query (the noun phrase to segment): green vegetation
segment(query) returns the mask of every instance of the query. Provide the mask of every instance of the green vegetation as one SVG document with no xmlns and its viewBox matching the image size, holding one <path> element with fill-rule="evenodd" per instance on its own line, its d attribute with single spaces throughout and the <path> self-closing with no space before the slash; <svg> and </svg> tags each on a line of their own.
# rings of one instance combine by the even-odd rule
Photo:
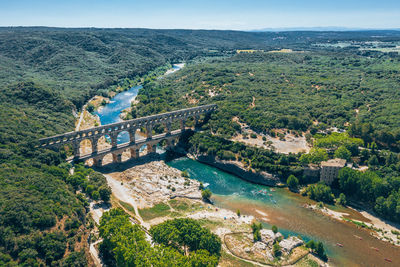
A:
<svg viewBox="0 0 400 267">
<path fill-rule="evenodd" d="M 299 185 L 299 181 L 294 175 L 290 175 L 287 180 L 287 184 L 290 190 L 292 191 L 296 191 Z"/>
<path fill-rule="evenodd" d="M 273 225 L 271 229 L 272 229 L 272 230 L 275 234 L 278 233 L 278 229 L 276 225 Z"/>
<path fill-rule="evenodd" d="M 0 265 L 12 266 L 63 265 L 70 264 L 78 266 L 82 264 L 86 265 L 85 257 L 81 258 L 77 257 L 82 253 L 78 250 L 74 251 L 82 236 L 90 227 L 86 214 L 86 209 L 88 205 L 86 198 L 81 194 L 76 195 L 73 186 L 67 182 L 71 178 L 65 165 L 60 165 L 65 159 L 66 151 L 56 152 L 50 150 L 35 148 L 36 140 L 39 136 L 55 134 L 59 132 L 70 130 L 73 126 L 73 119 L 71 113 L 72 104 L 50 89 L 29 82 L 16 84 L 0 88 L 0 194 Z M 66 258 L 64 254 L 67 249 L 71 252 Z"/>
<path fill-rule="evenodd" d="M 249 169 L 274 173 L 285 179 L 293 173 L 303 183 L 299 158 L 304 157 L 304 163 L 325 161 L 328 146 L 324 148 L 317 132 L 328 132 L 329 126 L 348 127 L 348 138 L 356 138 L 352 144 L 334 142 L 334 149 L 343 146 L 361 161 L 356 164 L 367 164 L 380 179 L 371 174 L 350 179 L 341 190 L 349 197 L 360 199 L 373 205 L 378 213 L 391 219 L 399 217 L 395 208 L 399 206 L 399 157 L 393 153 L 399 151 L 399 93 L 397 87 L 399 76 L 399 56 L 350 48 L 341 50 L 332 46 L 317 46 L 312 44 L 324 42 L 334 45 L 340 41 L 399 40 L 398 32 L 352 32 L 351 37 L 344 33 L 299 32 L 275 33 L 258 33 L 226 31 L 159 30 L 137 29 L 92 29 L 21 28 L 0 28 L 0 265 L 41 266 L 86 266 L 83 239 L 91 225 L 87 219 L 88 198 L 109 202 L 110 192 L 103 176 L 77 164 L 74 175 L 69 174 L 71 166 L 64 163 L 71 150 L 67 147 L 59 152 L 35 147 L 37 138 L 74 130 L 73 110 L 79 110 L 88 99 L 97 94 L 107 96 L 111 93 L 124 90 L 140 82 L 145 86 L 138 96 L 139 103 L 132 111 L 131 117 L 152 114 L 197 104 L 218 103 L 219 109 L 203 126 L 209 133 L 194 135 L 190 140 L 190 149 L 193 154 L 209 155 L 228 160 L 239 160 Z M 283 155 L 268 150 L 248 147 L 242 144 L 224 140 L 241 132 L 241 126 L 232 119 L 236 117 L 256 131 L 276 135 L 275 128 L 289 129 L 294 135 L 309 129 L 308 140 L 313 135 L 321 150 L 311 156 Z M 134 263 L 136 250 L 146 253 L 148 246 L 141 242 L 134 245 L 135 238 L 141 240 L 139 229 L 127 225 L 121 215 L 117 232 L 120 237 L 132 233 L 136 237 L 119 239 L 127 247 L 110 252 L 117 255 L 116 261 Z M 160 246 L 154 249 L 152 260 L 177 264 L 206 259 L 203 263 L 217 264 L 212 257 L 202 252 L 191 253 L 188 261 L 171 250 Z M 260 53 L 234 55 L 236 49 L 271 50 L 282 47 L 307 51 L 303 53 Z M 190 63 L 180 72 L 160 80 L 154 79 L 173 63 L 184 61 Z M 166 207 L 158 206 L 154 209 L 140 211 L 150 219 L 168 212 Z M 105 244 L 114 249 L 116 239 L 107 235 Z M 347 185 L 354 182 L 357 193 L 347 193 Z M 366 149 L 359 150 L 355 145 L 361 139 Z M 372 198 L 365 201 L 363 192 Z"/>
<path fill-rule="evenodd" d="M 348 133 L 338 133 L 334 132 L 328 135 L 324 135 L 318 134 L 314 135 L 315 140 L 314 144 L 316 147 L 325 148 L 335 148 L 342 147 L 349 148 L 355 145 L 358 147 L 364 145 L 364 141 L 362 139 L 358 138 L 354 138 L 350 137 Z"/>
<path fill-rule="evenodd" d="M 138 225 L 130 223 L 129 216 L 120 209 L 113 209 L 104 213 L 101 219 L 99 228 L 100 234 L 103 240 L 100 246 L 100 252 L 104 262 L 110 266 L 213 266 L 217 266 L 221 242 L 219 238 L 210 233 L 207 229 L 202 228 L 196 221 L 187 219 L 179 219 L 165 222 L 161 225 L 153 227 L 151 231 L 153 239 L 160 244 L 152 246 L 146 239 L 145 233 Z M 181 246 L 186 246 L 187 249 L 181 250 Z M 172 232 L 164 232 L 167 228 Z"/>
<path fill-rule="evenodd" d="M 310 249 L 319 257 L 323 260 L 326 261 L 328 259 L 323 245 L 322 242 L 316 242 L 313 240 L 311 240 L 306 243 L 306 247 Z"/>
<path fill-rule="evenodd" d="M 120 205 L 125 209 L 135 215 L 136 215 L 136 213 L 134 207 L 130 204 L 126 202 L 119 200 Z"/>
<path fill-rule="evenodd" d="M 193 252 L 199 250 L 206 250 L 211 255 L 215 255 L 219 257 L 221 249 L 221 241 L 218 236 L 210 232 L 210 230 L 201 226 L 196 220 L 184 218 L 180 219 L 169 220 L 158 225 L 154 226 L 149 230 L 155 242 L 167 246 L 171 246 L 182 253 Z"/>
<path fill-rule="evenodd" d="M 339 188 L 347 195 L 355 198 L 371 205 L 378 214 L 386 218 L 396 221 L 400 221 L 400 210 L 396 207 L 400 207 L 400 179 L 399 170 L 395 173 L 390 166 L 376 172 L 372 171 L 361 172 L 347 168 L 343 168 L 339 173 Z M 386 171 L 386 177 L 382 178 L 378 173 L 384 174 Z"/>
<path fill-rule="evenodd" d="M 299 159 L 300 162 L 304 165 L 311 163 L 315 164 L 319 164 L 320 162 L 325 161 L 329 159 L 329 157 L 325 149 L 317 148 L 312 148 L 310 152 L 306 154 L 301 155 L 301 156 Z"/>
<path fill-rule="evenodd" d="M 96 201 L 100 199 L 105 202 L 109 202 L 111 193 L 111 188 L 107 184 L 106 178 L 100 173 L 96 172 L 89 168 L 88 168 L 82 164 L 75 164 L 74 174 L 67 177 L 66 182 L 71 185 L 72 185 L 75 190 L 79 190 L 85 193 L 89 197 Z"/>
<path fill-rule="evenodd" d="M 365 144 L 371 143 L 367 137 L 375 132 L 375 128 L 382 132 L 377 139 L 378 145 L 396 149 L 399 138 L 397 125 L 399 113 L 400 97 L 395 85 L 397 81 L 400 62 L 398 56 L 394 59 L 389 56 L 371 57 L 351 53 L 316 52 L 312 53 L 292 53 L 288 54 L 272 53 L 239 54 L 227 59 L 210 60 L 204 63 L 188 66 L 173 77 L 155 81 L 147 85 L 139 92 L 137 108 L 142 115 L 176 109 L 178 107 L 210 103 L 218 103 L 219 110 L 212 115 L 207 127 L 215 134 L 225 137 L 230 137 L 240 132 L 240 127 L 232 118 L 237 117 L 239 121 L 248 124 L 255 132 L 271 133 L 276 129 L 289 129 L 297 132 L 309 130 L 313 132 L 324 131 L 330 126 L 345 128 L 348 122 L 354 126 L 349 138 L 360 137 Z M 329 145 L 330 140 L 320 140 L 318 145 Z M 364 125 L 364 133 L 362 127 L 356 125 Z"/>
<path fill-rule="evenodd" d="M 281 248 L 278 242 L 276 242 L 273 244 L 272 251 L 272 252 L 275 257 L 279 257 L 281 254 Z"/>
<path fill-rule="evenodd" d="M 262 224 L 258 222 L 253 222 L 251 225 L 251 226 L 253 233 L 253 238 L 254 242 L 260 241 L 261 239 L 261 235 L 260 231 L 262 228 Z"/>
<path fill-rule="evenodd" d="M 168 215 L 170 212 L 170 206 L 164 203 L 159 203 L 157 204 L 156 204 L 152 207 L 151 208 L 139 209 L 140 216 L 145 220 L 150 220 L 154 218 L 161 217 Z"/>
<path fill-rule="evenodd" d="M 350 222 L 360 227 L 368 229 L 372 229 L 373 231 L 374 227 L 371 227 L 366 224 L 363 222 L 358 221 L 346 218 L 343 218 L 343 220 Z"/>
<path fill-rule="evenodd" d="M 201 194 L 204 201 L 209 202 L 210 202 L 210 200 L 212 193 L 209 189 L 204 189 L 206 190 L 202 190 Z"/>
<path fill-rule="evenodd" d="M 363 178 L 355 183 L 355 188 L 364 188 L 347 192 L 346 185 L 336 188 L 348 196 L 362 200 L 365 205 L 372 207 L 380 214 L 392 220 L 399 220 L 395 209 L 400 188 L 397 181 L 400 176 L 399 160 L 400 142 L 399 122 L 400 96 L 396 86 L 399 75 L 400 57 L 386 54 L 366 54 L 353 51 L 338 51 L 326 50 L 322 52 L 281 54 L 267 53 L 241 54 L 228 58 L 211 60 L 195 65 L 188 66 L 173 77 L 150 83 L 139 92 L 137 108 L 142 115 L 171 110 L 187 106 L 211 103 L 218 103 L 218 111 L 212 115 L 202 127 L 209 133 L 196 133 L 189 140 L 189 152 L 195 155 L 207 155 L 223 160 L 238 160 L 249 170 L 264 171 L 278 175 L 285 182 L 290 175 L 297 176 L 301 184 L 307 183 L 309 179 L 303 177 L 301 164 L 319 163 L 333 157 L 343 158 L 357 165 L 366 164 L 380 179 Z M 272 151 L 247 146 L 226 139 L 243 132 L 236 120 L 248 124 L 253 131 L 276 136 L 276 128 L 290 131 L 295 134 L 306 131 L 310 132 L 306 138 L 315 145 L 309 154 L 297 155 L 281 155 Z M 331 188 L 326 185 L 319 184 L 308 187 L 308 196 L 318 201 L 333 203 L 334 199 Z M 345 133 L 331 132 L 330 126 L 347 129 Z M 373 189 L 375 185 L 368 181 L 377 181 L 377 188 Z"/>
<path fill-rule="evenodd" d="M 345 146 L 341 146 L 335 151 L 334 156 L 335 158 L 339 158 L 344 159 L 347 161 L 349 161 L 351 158 L 351 153 Z"/>
<path fill-rule="evenodd" d="M 319 267 L 319 265 L 316 261 L 309 258 L 310 257 L 305 257 L 300 260 L 300 261 L 296 263 L 296 266 L 301 267 Z"/>
<path fill-rule="evenodd" d="M 301 174 L 301 169 L 298 163 L 298 156 L 293 154 L 285 155 L 281 155 L 270 150 L 259 148 L 246 146 L 245 144 L 231 141 L 225 139 L 214 135 L 202 133 L 195 133 L 189 140 L 189 146 L 190 144 L 189 153 L 196 155 L 207 155 L 216 157 L 222 160 L 226 159 L 226 152 L 228 152 L 241 160 L 245 167 L 251 168 L 257 171 L 266 171 L 271 173 L 275 173 L 283 177 L 287 177 L 291 174 L 297 175 Z"/>
<path fill-rule="evenodd" d="M 347 204 L 347 202 L 345 194 L 341 193 L 340 194 L 338 200 L 337 198 L 337 202 L 339 205 L 346 206 Z"/>
<path fill-rule="evenodd" d="M 310 185 L 308 186 L 306 191 L 308 196 L 312 199 L 318 201 L 322 201 L 328 203 L 333 203 L 334 197 L 330 187 L 322 183 L 318 183 L 316 184 Z"/>
</svg>

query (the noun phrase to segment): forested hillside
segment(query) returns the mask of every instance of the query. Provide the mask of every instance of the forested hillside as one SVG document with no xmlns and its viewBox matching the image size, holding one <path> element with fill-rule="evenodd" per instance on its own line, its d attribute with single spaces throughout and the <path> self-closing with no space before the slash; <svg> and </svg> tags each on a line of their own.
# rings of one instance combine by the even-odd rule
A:
<svg viewBox="0 0 400 267">
<path fill-rule="evenodd" d="M 1 114 L 0 137 L 0 266 L 17 266 L 15 259 L 19 259 L 19 263 L 28 266 L 36 266 L 40 262 L 48 264 L 54 264 L 63 262 L 66 266 L 82 266 L 86 262 L 83 247 L 74 251 L 75 244 L 80 243 L 86 232 L 86 207 L 85 200 L 78 197 L 72 189 L 65 182 L 69 172 L 64 168 L 54 166 L 64 162 L 63 153 L 58 153 L 48 150 L 41 150 L 34 147 L 38 135 L 51 134 L 70 129 L 73 123 L 71 112 L 72 103 L 62 98 L 58 93 L 28 82 L 16 84 L 0 89 L 0 110 Z M 68 252 L 64 260 L 62 260 L 66 251 Z M 73 227 L 67 228 L 68 223 Z"/>
<path fill-rule="evenodd" d="M 285 32 L 281 33 L 191 30 L 161 30 L 139 29 L 71 29 L 38 27 L 34 28 L 17 27 L 7 28 L 0 28 L 0 86 L 22 81 L 34 81 L 48 86 L 66 96 L 79 108 L 91 96 L 124 78 L 132 78 L 142 75 L 158 66 L 171 62 L 184 61 L 203 56 L 218 56 L 231 53 L 236 49 L 260 49 L 267 50 L 284 48 L 301 49 L 318 49 L 310 44 L 321 42 L 335 42 L 339 40 L 354 40 L 358 41 L 371 40 L 389 41 L 398 40 L 400 35 L 398 31 L 362 32 Z"/>
<path fill-rule="evenodd" d="M 80 109 L 87 99 L 96 94 L 107 93 L 109 88 L 125 78 L 133 79 L 166 64 L 203 58 L 219 58 L 197 65 L 190 66 L 170 78 L 146 85 L 140 96 L 139 115 L 175 109 L 179 107 L 213 102 L 220 105 L 219 111 L 209 124 L 215 133 L 226 137 L 236 133 L 239 126 L 231 121 L 232 117 L 237 116 L 257 131 L 266 131 L 276 127 L 304 130 L 310 129 L 314 119 L 324 125 L 343 125 L 347 122 L 361 122 L 354 130 L 354 134 L 364 134 L 362 122 L 373 122 L 376 128 L 386 131 L 381 136 L 398 141 L 399 81 L 399 60 L 385 55 L 364 56 L 358 50 L 350 56 L 346 54 L 326 54 L 322 51 L 336 53 L 337 48 L 319 48 L 312 43 L 345 40 L 374 40 L 387 41 L 398 40 L 399 32 L 361 32 L 345 33 L 323 32 L 252 33 L 229 31 L 155 30 L 141 29 L 69 29 L 47 28 L 0 28 L 0 242 L 0 266 L 37 266 L 41 264 L 57 266 L 86 266 L 85 252 L 87 233 L 91 226 L 87 216 L 87 198 L 108 200 L 110 191 L 105 185 L 103 176 L 79 165 L 75 165 L 75 174 L 68 173 L 71 166 L 64 163 L 66 151 L 57 152 L 35 148 L 35 142 L 38 138 L 73 130 L 74 124 L 73 109 Z M 274 54 L 234 55 L 236 49 L 256 49 L 267 50 L 289 48 L 296 50 L 311 50 L 317 53 Z M 274 153 L 268 163 L 260 156 L 258 167 L 269 168 L 281 158 Z M 281 163 L 283 172 L 299 164 L 289 161 Z M 384 145 L 383 140 L 377 140 L 379 145 Z M 373 134 L 375 130 L 369 130 L 367 134 Z"/>
<path fill-rule="evenodd" d="M 222 160 L 233 160 L 256 171 L 265 171 L 276 174 L 283 182 L 292 183 L 291 187 L 303 186 L 307 195 L 314 200 L 334 203 L 335 197 L 340 204 L 339 193 L 344 194 L 367 208 L 374 209 L 377 214 L 393 221 L 400 221 L 399 199 L 400 189 L 400 98 L 400 55 L 378 53 L 374 55 L 360 54 L 354 51 L 315 51 L 296 53 L 267 53 L 239 54 L 229 58 L 213 60 L 200 64 L 189 66 L 172 77 L 146 84 L 138 97 L 139 103 L 133 105 L 133 116 L 158 113 L 183 107 L 213 103 L 218 104 L 218 110 L 211 115 L 211 119 L 202 127 L 208 131 L 201 133 L 197 133 L 189 139 L 189 151 L 196 155 L 207 155 Z M 279 135 L 283 131 L 299 135 L 306 133 L 307 139 L 314 145 L 309 154 L 283 155 L 262 148 L 248 147 L 241 143 L 225 140 L 244 132 L 240 123 L 244 123 L 259 134 Z M 303 174 L 303 166 L 312 163 L 317 164 L 330 158 L 342 158 L 357 166 L 368 167 L 368 172 L 346 169 L 339 175 L 338 181 L 330 186 L 320 183 L 306 186 L 316 181 Z M 348 132 L 330 134 L 329 127 L 337 127 Z"/>
<path fill-rule="evenodd" d="M 227 59 L 215 60 L 187 67 L 175 76 L 148 84 L 140 93 L 137 111 L 139 115 L 154 113 L 175 109 L 179 106 L 190 106 L 209 103 L 217 103 L 219 107 L 218 111 L 210 122 L 212 132 L 227 137 L 237 134 L 240 130 L 240 125 L 232 119 L 236 116 L 240 122 L 248 124 L 256 132 L 270 133 L 275 129 L 283 128 L 303 132 L 311 129 L 324 129 L 329 126 L 344 128 L 350 124 L 358 127 L 365 122 L 371 126 L 370 134 L 382 146 L 400 150 L 397 143 L 400 139 L 399 119 L 400 115 L 400 93 L 399 89 L 400 71 L 400 57 L 391 57 L 383 55 L 365 56 L 347 52 L 303 52 L 301 53 L 269 53 L 239 54 Z"/>
</svg>

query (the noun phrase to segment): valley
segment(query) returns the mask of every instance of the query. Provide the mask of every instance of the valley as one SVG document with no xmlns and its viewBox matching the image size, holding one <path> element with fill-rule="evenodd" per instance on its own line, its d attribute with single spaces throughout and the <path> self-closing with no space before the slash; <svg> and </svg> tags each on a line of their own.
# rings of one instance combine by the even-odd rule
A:
<svg viewBox="0 0 400 267">
<path fill-rule="evenodd" d="M 176 266 L 248 266 L 283 265 L 306 266 L 389 266 L 400 262 L 399 197 L 400 173 L 399 140 L 399 54 L 384 50 L 386 39 L 391 39 L 389 46 L 400 37 L 396 31 L 356 32 L 350 37 L 347 33 L 295 32 L 254 32 L 124 29 L 0 28 L 0 108 L 2 119 L 0 125 L 0 185 L 0 266 L 109 266 L 134 265 L 147 261 L 148 265 L 161 266 L 165 260 Z M 38 147 L 39 138 L 206 104 L 217 104 L 217 109 L 211 113 L 187 119 L 183 133 L 178 142 L 168 147 L 162 142 L 156 148 L 141 147 L 135 160 L 129 152 L 121 153 L 121 163 L 108 154 L 98 167 L 92 159 L 85 162 L 72 161 L 73 148 L 69 145 L 49 149 Z M 347 165 L 337 173 L 332 184 L 320 178 L 323 162 L 336 158 L 344 159 Z M 379 46 L 340 46 L 350 38 L 357 38 L 360 43 L 379 41 Z M 83 140 L 78 148 L 81 155 L 93 153 L 91 143 Z M 112 138 L 102 137 L 97 144 L 100 150 L 111 147 Z M 148 129 L 142 127 L 133 132 L 138 140 L 149 137 Z M 165 127 L 161 123 L 151 128 L 151 136 L 163 133 Z M 129 142 L 129 133 L 117 136 L 117 144 Z M 260 185 L 259 173 L 275 186 Z M 183 126 L 177 121 L 170 124 L 173 130 Z M 318 171 L 318 175 L 307 172 L 310 168 Z M 196 229 L 188 234 L 184 235 L 185 229 Z M 248 174 L 252 179 L 239 179 Z M 243 174 L 236 173 L 238 165 Z"/>
</svg>

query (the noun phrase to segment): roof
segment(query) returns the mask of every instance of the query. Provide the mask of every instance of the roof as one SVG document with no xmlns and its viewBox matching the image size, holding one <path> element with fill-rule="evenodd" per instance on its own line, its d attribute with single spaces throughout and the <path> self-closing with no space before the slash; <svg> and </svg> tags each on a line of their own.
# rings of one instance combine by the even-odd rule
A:
<svg viewBox="0 0 400 267">
<path fill-rule="evenodd" d="M 346 163 L 346 160 L 344 159 L 334 158 L 336 159 L 333 159 L 326 161 L 321 162 L 321 166 L 324 167 L 344 167 Z"/>
</svg>

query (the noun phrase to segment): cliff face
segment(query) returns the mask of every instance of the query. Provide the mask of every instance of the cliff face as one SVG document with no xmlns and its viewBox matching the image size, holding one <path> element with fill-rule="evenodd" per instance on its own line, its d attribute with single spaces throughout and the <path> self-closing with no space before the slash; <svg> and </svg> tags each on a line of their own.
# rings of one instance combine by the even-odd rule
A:
<svg viewBox="0 0 400 267">
<path fill-rule="evenodd" d="M 195 159 L 201 162 L 215 167 L 224 171 L 238 176 L 244 180 L 254 183 L 259 184 L 270 186 L 276 186 L 280 182 L 279 178 L 269 173 L 265 172 L 252 172 L 245 169 L 240 166 L 234 161 L 228 161 L 216 159 L 215 157 L 200 155 L 194 155 Z"/>
</svg>

